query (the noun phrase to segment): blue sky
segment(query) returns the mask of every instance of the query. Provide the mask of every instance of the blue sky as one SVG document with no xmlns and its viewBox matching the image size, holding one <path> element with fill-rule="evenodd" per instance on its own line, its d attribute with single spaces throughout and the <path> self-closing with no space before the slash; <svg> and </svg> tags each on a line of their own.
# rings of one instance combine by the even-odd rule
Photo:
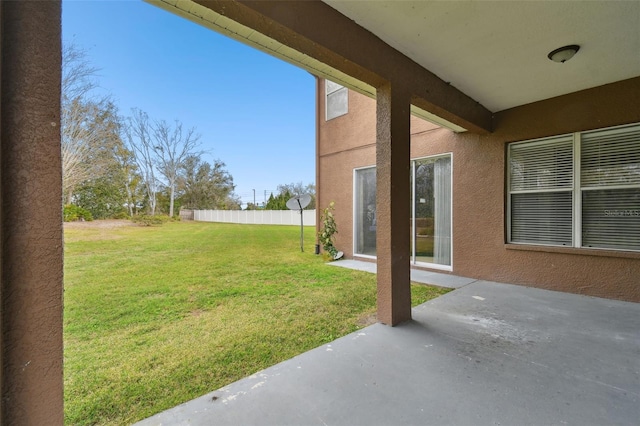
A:
<svg viewBox="0 0 640 426">
<path fill-rule="evenodd" d="M 88 51 L 90 61 L 100 70 L 97 79 L 101 91 L 111 94 L 122 115 L 129 116 L 132 108 L 138 108 L 148 113 L 152 119 L 179 120 L 186 127 L 195 127 L 201 135 L 202 148 L 210 152 L 202 157 L 208 161 L 218 158 L 225 162 L 236 183 L 236 192 L 245 203 L 253 200 L 253 190 L 256 189 L 256 201 L 263 201 L 265 191 L 275 190 L 277 185 L 295 182 L 313 183 L 315 179 L 315 78 L 305 71 L 149 4 L 138 1 L 75 1 L 63 0 L 63 43 L 71 42 Z"/>
</svg>

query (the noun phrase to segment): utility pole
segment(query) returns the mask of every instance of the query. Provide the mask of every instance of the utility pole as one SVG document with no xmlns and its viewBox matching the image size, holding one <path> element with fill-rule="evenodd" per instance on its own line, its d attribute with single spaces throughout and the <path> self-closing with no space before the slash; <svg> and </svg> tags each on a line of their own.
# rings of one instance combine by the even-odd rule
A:
<svg viewBox="0 0 640 426">
<path fill-rule="evenodd" d="M 253 195 L 254 202 L 253 204 L 255 209 L 256 204 L 256 200 L 255 189 L 253 189 Z"/>
</svg>

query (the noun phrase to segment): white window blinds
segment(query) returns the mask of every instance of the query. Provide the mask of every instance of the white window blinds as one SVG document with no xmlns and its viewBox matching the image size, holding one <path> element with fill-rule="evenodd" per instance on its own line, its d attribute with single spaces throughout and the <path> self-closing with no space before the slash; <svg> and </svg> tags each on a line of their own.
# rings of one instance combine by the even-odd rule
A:
<svg viewBox="0 0 640 426">
<path fill-rule="evenodd" d="M 635 250 L 640 250 L 640 126 L 627 127 L 583 133 L 581 140 L 581 190 L 582 212 L 582 246 L 587 247 Z"/>
<path fill-rule="evenodd" d="M 640 186 L 640 126 L 628 127 L 605 131 L 597 131 L 584 133 L 581 138 L 581 183 L 583 188 L 587 187 L 636 186 Z"/>
<path fill-rule="evenodd" d="M 530 143 L 510 145 L 511 191 L 536 191 L 566 189 L 571 190 L 573 183 L 573 138 L 568 136 Z"/>
<path fill-rule="evenodd" d="M 514 243 L 556 245 L 623 250 L 640 250 L 640 125 L 636 124 L 544 139 L 510 144 L 508 152 L 509 173 L 508 178 L 508 241 Z"/>
<path fill-rule="evenodd" d="M 573 163 L 573 138 L 566 136 L 528 143 L 509 145 L 511 227 L 510 241 L 522 243 L 564 245 L 572 245 L 572 215 Z"/>
</svg>

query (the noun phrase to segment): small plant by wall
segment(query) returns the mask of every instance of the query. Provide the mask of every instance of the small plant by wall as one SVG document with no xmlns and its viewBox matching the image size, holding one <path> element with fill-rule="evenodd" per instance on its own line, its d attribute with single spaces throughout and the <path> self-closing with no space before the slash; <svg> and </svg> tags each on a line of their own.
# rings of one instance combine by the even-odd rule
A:
<svg viewBox="0 0 640 426">
<path fill-rule="evenodd" d="M 337 233 L 337 226 L 333 212 L 335 204 L 332 200 L 327 208 L 323 209 L 320 219 L 321 223 L 321 227 L 318 233 L 318 239 L 325 253 L 325 257 L 329 257 L 329 260 L 334 260 L 338 252 L 338 251 L 334 245 L 335 234 Z"/>
</svg>

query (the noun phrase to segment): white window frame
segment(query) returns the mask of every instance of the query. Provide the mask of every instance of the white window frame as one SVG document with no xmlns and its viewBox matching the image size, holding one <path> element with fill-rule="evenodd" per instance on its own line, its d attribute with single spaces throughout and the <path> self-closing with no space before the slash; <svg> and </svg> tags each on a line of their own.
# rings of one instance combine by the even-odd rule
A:
<svg viewBox="0 0 640 426">
<path fill-rule="evenodd" d="M 571 193 L 572 211 L 571 224 L 573 225 L 575 218 L 575 205 L 573 193 L 575 182 L 575 176 L 576 172 L 575 163 L 575 147 L 573 135 L 569 134 L 511 143 L 508 147 L 507 164 L 507 177 L 506 186 L 507 196 L 507 242 L 514 244 L 539 245 L 545 246 L 570 247 L 574 246 L 573 230 L 571 230 L 572 238 L 570 244 L 537 243 L 529 241 L 523 242 L 513 241 L 512 230 L 513 230 L 512 211 L 512 195 L 519 194 L 567 193 Z M 539 189 L 533 189 L 529 188 L 512 191 L 511 154 L 513 148 L 520 146 L 526 146 L 530 147 L 541 146 L 552 146 L 554 142 L 571 143 L 573 148 L 573 157 L 571 165 L 572 169 L 572 183 L 567 187 L 551 187 L 547 186 Z"/>
<path fill-rule="evenodd" d="M 325 121 L 329 121 L 331 120 L 347 114 L 349 107 L 349 102 L 348 89 L 340 84 L 325 79 L 325 84 L 324 82 L 325 90 Z M 347 107 L 345 111 L 333 116 L 329 117 L 329 96 L 335 94 L 341 91 L 345 92 Z M 333 90 L 328 89 L 330 85 L 326 83 L 330 83 L 336 86 Z"/>
<path fill-rule="evenodd" d="M 375 169 L 376 167 L 374 164 L 373 165 L 354 168 L 353 173 L 352 205 L 353 206 L 352 219 L 353 217 L 352 234 L 352 252 L 354 257 L 358 257 L 370 259 L 376 259 L 378 256 L 357 253 L 357 231 L 358 227 L 357 220 L 359 221 L 357 209 L 358 205 L 357 200 L 357 172 L 363 170 L 371 169 Z"/>
<path fill-rule="evenodd" d="M 584 191 L 603 189 L 640 189 L 640 184 L 634 184 L 615 186 L 597 186 L 583 187 L 581 181 L 582 163 L 581 165 L 582 142 L 583 136 L 598 132 L 611 133 L 626 129 L 633 131 L 640 129 L 640 122 L 635 124 L 625 125 L 555 136 L 551 137 L 511 143 L 508 147 L 507 154 L 507 177 L 506 181 L 507 201 L 506 229 L 507 233 L 507 243 L 517 245 L 533 245 L 555 247 L 569 247 L 578 249 L 618 251 L 625 252 L 640 252 L 640 250 L 622 248 L 600 247 L 583 246 L 582 237 L 583 233 L 582 196 Z M 519 192 L 511 190 L 511 151 L 512 147 L 524 144 L 532 144 L 565 138 L 568 136 L 572 137 L 573 149 L 573 181 L 571 190 L 572 194 L 572 245 L 565 245 L 512 241 L 512 195 Z M 635 214 L 640 216 L 640 208 Z"/>
</svg>

